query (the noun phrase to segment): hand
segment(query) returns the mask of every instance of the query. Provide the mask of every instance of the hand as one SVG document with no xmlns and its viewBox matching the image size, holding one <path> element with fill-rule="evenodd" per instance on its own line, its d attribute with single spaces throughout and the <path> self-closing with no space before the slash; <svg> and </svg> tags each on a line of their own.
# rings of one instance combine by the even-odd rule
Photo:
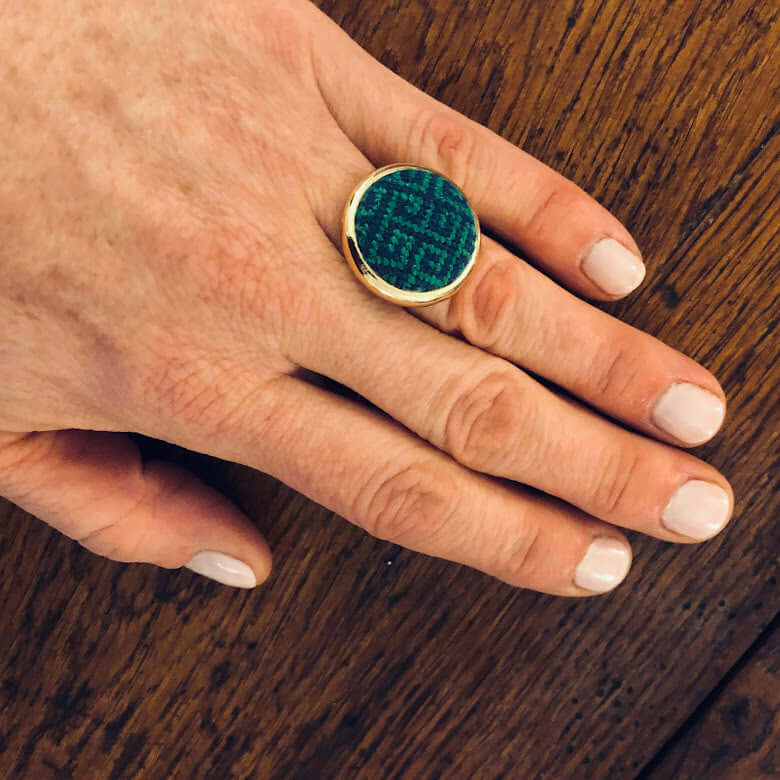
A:
<svg viewBox="0 0 780 780">
<path fill-rule="evenodd" d="M 41 2 L 6 8 L 0 26 L 4 62 L 0 122 L 0 322 L 0 493 L 100 555 L 170 567 L 185 565 L 229 584 L 251 587 L 269 576 L 270 552 L 255 527 L 228 501 L 176 466 L 141 460 L 129 430 L 264 470 L 383 539 L 484 570 L 514 585 L 575 597 L 608 590 L 620 582 L 630 565 L 630 549 L 620 526 L 678 543 L 708 538 L 722 529 L 732 510 L 731 488 L 713 468 L 674 446 L 709 440 L 721 424 L 725 401 L 716 379 L 692 360 L 575 297 L 613 300 L 635 289 L 645 273 L 636 244 L 617 220 L 571 183 L 496 135 L 424 95 L 378 64 L 310 4 L 295 0 L 151 5 L 140 0 Z M 338 250 L 342 209 L 353 187 L 375 168 L 395 161 L 438 169 L 462 187 L 487 227 L 534 261 L 533 266 L 486 237 L 475 270 L 455 298 L 412 311 L 381 301 L 356 281 Z M 361 404 L 324 389 L 317 374 L 350 387 L 374 405 Z M 534 375 L 562 387 L 583 405 L 548 389 Z"/>
</svg>

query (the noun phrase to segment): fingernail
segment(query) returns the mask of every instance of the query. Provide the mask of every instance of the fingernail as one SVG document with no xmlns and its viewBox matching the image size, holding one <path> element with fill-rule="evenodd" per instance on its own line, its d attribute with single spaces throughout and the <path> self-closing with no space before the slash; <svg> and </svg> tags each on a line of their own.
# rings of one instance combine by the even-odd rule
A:
<svg viewBox="0 0 780 780">
<path fill-rule="evenodd" d="M 592 541 L 584 557 L 576 569 L 574 579 L 575 584 L 584 589 L 597 593 L 602 593 L 613 589 L 624 579 L 628 572 L 631 564 L 631 552 L 627 545 L 620 540 L 602 538 Z"/>
<path fill-rule="evenodd" d="M 237 559 L 222 553 L 210 551 L 204 551 L 197 554 L 186 564 L 187 568 L 197 573 L 226 585 L 241 588 L 254 588 L 257 584 L 256 576 L 253 571 L 248 565 Z"/>
<path fill-rule="evenodd" d="M 686 444 L 700 444 L 706 442 L 720 429 L 725 413 L 724 403 L 714 394 L 698 386 L 688 383 L 678 383 L 672 385 L 657 402 L 652 414 L 653 421 L 660 428 Z"/>
<path fill-rule="evenodd" d="M 592 282 L 608 295 L 623 296 L 631 292 L 641 284 L 645 276 L 646 270 L 645 265 L 639 257 L 614 239 L 608 238 L 601 240 L 594 245 L 582 263 L 582 271 Z"/>
<path fill-rule="evenodd" d="M 724 527 L 729 517 L 730 503 L 728 493 L 714 483 L 698 480 L 690 480 L 677 489 L 662 514 L 662 522 L 667 529 L 696 540 L 703 540 L 713 537 Z"/>
</svg>

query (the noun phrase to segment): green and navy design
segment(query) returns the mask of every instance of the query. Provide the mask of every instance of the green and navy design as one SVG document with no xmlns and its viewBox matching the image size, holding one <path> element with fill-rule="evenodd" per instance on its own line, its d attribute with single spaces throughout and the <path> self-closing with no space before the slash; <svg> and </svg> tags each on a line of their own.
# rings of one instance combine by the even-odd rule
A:
<svg viewBox="0 0 780 780">
<path fill-rule="evenodd" d="M 471 269 L 479 243 L 479 224 L 474 212 L 464 195 L 450 180 L 430 170 L 411 166 L 391 166 L 377 172 L 356 192 L 348 207 L 345 247 L 365 281 L 387 297 L 403 302 L 431 302 L 452 293 Z M 373 284 L 378 279 L 383 283 Z"/>
</svg>

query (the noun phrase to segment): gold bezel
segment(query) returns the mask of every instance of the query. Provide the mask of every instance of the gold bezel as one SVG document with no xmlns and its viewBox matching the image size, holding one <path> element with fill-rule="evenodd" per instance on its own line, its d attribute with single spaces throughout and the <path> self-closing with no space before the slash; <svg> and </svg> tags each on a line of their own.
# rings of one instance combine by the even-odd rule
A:
<svg viewBox="0 0 780 780">
<path fill-rule="evenodd" d="M 401 164 L 393 164 L 378 169 L 356 187 L 349 199 L 345 208 L 342 229 L 342 246 L 344 255 L 350 267 L 361 282 L 373 292 L 386 300 L 406 306 L 420 306 L 429 305 L 451 297 L 464 282 L 474 266 L 480 247 L 481 232 L 479 220 L 473 208 L 476 236 L 474 251 L 467 264 L 457 278 L 445 287 L 429 291 L 406 291 L 391 285 L 377 275 L 364 259 L 359 247 L 355 231 L 355 216 L 357 207 L 366 191 L 375 183 L 389 174 L 398 170 L 408 169 L 425 171 L 441 176 L 438 172 L 420 166 Z M 461 190 L 453 183 L 456 188 L 465 197 Z"/>
</svg>

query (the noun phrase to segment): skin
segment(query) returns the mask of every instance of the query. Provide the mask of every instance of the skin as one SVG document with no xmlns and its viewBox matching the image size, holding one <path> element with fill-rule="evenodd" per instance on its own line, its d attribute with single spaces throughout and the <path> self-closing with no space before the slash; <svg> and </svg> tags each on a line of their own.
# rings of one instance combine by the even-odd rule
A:
<svg viewBox="0 0 780 780">
<path fill-rule="evenodd" d="M 299 0 L 177 4 L 119 0 L 104 2 L 41 0 L 6 4 L 0 22 L 0 135 L 0 376 L 0 493 L 96 553 L 116 559 L 180 567 L 201 550 L 217 550 L 247 562 L 261 582 L 270 574 L 271 553 L 253 523 L 223 497 L 171 463 L 142 462 L 135 444 L 122 432 L 133 431 L 266 471 L 380 538 L 482 570 L 514 585 L 570 596 L 589 595 L 574 584 L 574 570 L 595 537 L 624 539 L 622 527 L 674 542 L 690 541 L 663 528 L 660 514 L 676 487 L 692 477 L 730 488 L 724 478 L 653 425 L 651 407 L 672 382 L 688 381 L 724 397 L 713 375 L 690 359 L 576 297 L 606 298 L 580 271 L 580 261 L 598 238 L 610 237 L 639 252 L 624 226 L 573 184 L 499 137 L 413 88 L 371 58 L 313 6 Z M 412 311 L 386 303 L 358 284 L 338 250 L 342 209 L 353 187 L 375 168 L 395 161 L 423 165 L 444 172 L 466 192 L 486 228 L 535 260 L 533 266 L 486 237 L 474 273 L 453 299 Z M 324 389 L 319 374 L 350 387 L 371 403 L 362 404 Z M 532 377 L 538 375 L 568 390 L 566 399 Z"/>
</svg>

